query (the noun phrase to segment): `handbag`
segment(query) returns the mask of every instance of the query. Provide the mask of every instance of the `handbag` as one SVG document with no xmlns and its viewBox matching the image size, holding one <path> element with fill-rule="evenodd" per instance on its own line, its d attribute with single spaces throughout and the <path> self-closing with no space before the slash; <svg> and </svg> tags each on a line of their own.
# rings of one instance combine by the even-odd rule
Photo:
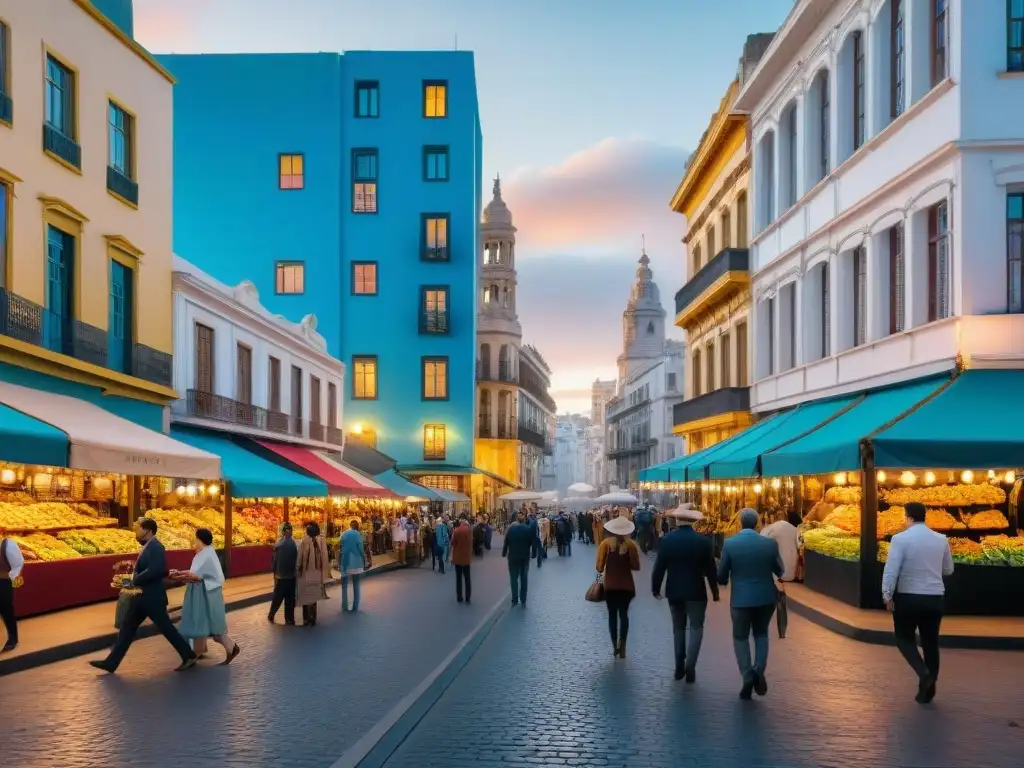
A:
<svg viewBox="0 0 1024 768">
<path fill-rule="evenodd" d="M 585 596 L 586 601 L 596 603 L 603 602 L 605 599 L 605 588 L 603 582 L 603 577 L 599 575 L 587 590 Z"/>
<path fill-rule="evenodd" d="M 132 608 L 134 601 L 139 593 L 133 590 L 123 590 L 119 595 L 115 609 L 114 628 L 120 630 L 122 624 Z"/>
<path fill-rule="evenodd" d="M 777 587 L 776 598 L 776 614 L 778 634 L 780 639 L 785 639 L 788 623 L 788 611 L 786 593 L 782 588 Z"/>
<path fill-rule="evenodd" d="M 367 542 L 364 542 L 363 552 L 364 558 L 364 568 L 367 570 L 372 567 L 372 560 L 371 551 L 369 546 Z"/>
</svg>

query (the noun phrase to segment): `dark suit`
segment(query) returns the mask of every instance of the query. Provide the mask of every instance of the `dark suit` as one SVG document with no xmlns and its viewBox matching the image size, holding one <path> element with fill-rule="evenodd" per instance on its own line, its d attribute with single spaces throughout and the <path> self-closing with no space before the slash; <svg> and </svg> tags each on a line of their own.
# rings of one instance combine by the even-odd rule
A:
<svg viewBox="0 0 1024 768">
<path fill-rule="evenodd" d="M 507 558 L 513 606 L 520 602 L 525 604 L 527 597 L 529 563 L 533 555 L 538 549 L 539 538 L 532 528 L 527 524 L 516 522 L 507 531 L 504 539 L 503 556 Z"/>
<path fill-rule="evenodd" d="M 705 581 L 717 602 L 719 595 L 712 540 L 694 531 L 690 525 L 684 525 L 663 539 L 659 547 L 652 579 L 652 590 L 655 595 L 660 594 L 663 581 L 667 572 L 666 597 L 670 606 L 673 624 L 676 675 L 681 676 L 686 670 L 695 668 L 701 646 L 708 599 Z M 689 644 L 685 641 L 688 623 L 690 628 Z"/>
<path fill-rule="evenodd" d="M 131 607 L 124 617 L 116 642 L 104 663 L 115 670 L 124 658 L 142 623 L 148 618 L 177 651 L 183 662 L 194 655 L 188 643 L 179 633 L 169 618 L 167 610 L 168 602 L 164 580 L 169 572 L 164 546 L 155 538 L 145 545 L 136 562 L 132 585 L 140 589 L 141 594 L 133 598 Z"/>
</svg>

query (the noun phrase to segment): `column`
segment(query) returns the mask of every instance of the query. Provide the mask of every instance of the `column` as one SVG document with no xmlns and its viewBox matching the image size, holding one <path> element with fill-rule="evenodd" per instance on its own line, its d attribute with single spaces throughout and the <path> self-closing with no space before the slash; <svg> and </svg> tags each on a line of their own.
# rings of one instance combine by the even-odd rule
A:
<svg viewBox="0 0 1024 768">
<path fill-rule="evenodd" d="M 928 322 L 928 246 L 927 213 L 920 211 L 909 213 L 904 224 L 904 264 L 905 322 L 904 326 L 906 330 Z"/>
</svg>

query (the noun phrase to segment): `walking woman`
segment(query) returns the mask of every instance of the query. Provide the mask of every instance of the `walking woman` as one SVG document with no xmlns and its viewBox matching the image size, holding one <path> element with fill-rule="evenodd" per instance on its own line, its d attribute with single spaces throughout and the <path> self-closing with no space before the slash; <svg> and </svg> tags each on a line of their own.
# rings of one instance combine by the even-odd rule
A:
<svg viewBox="0 0 1024 768">
<path fill-rule="evenodd" d="M 314 521 L 306 524 L 306 535 L 300 542 L 298 564 L 298 603 L 302 606 L 303 626 L 315 626 L 317 619 L 317 602 L 326 599 L 326 584 L 331 578 L 329 559 L 325 541 L 321 535 L 319 527 Z"/>
<path fill-rule="evenodd" d="M 226 655 L 223 665 L 230 664 L 240 652 L 240 647 L 228 636 L 225 603 L 223 594 L 224 574 L 216 551 L 212 545 L 213 537 L 210 530 L 200 527 L 195 534 L 195 556 L 188 571 L 171 571 L 169 575 L 173 580 L 187 583 L 179 630 L 181 636 L 192 640 L 194 653 L 200 658 L 204 658 L 207 648 L 207 638 L 212 638 L 225 649 Z"/>
<path fill-rule="evenodd" d="M 636 592 L 632 572 L 640 570 L 640 560 L 637 545 L 630 537 L 635 528 L 634 523 L 625 517 L 617 517 L 604 524 L 604 529 L 610 536 L 604 539 L 598 549 L 596 569 L 604 577 L 605 599 L 608 611 L 609 631 L 613 646 L 613 653 L 616 658 L 626 658 L 626 644 L 629 627 L 628 609 Z"/>
</svg>

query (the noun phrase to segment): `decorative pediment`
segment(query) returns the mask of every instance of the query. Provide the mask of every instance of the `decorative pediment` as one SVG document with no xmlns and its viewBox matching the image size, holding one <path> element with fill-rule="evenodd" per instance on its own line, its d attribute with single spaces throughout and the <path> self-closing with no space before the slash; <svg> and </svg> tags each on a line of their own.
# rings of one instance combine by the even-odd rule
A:
<svg viewBox="0 0 1024 768">
<path fill-rule="evenodd" d="M 243 280 L 233 289 L 232 294 L 234 300 L 250 309 L 260 313 L 265 311 L 261 304 L 258 291 L 254 284 L 248 280 Z"/>
</svg>

